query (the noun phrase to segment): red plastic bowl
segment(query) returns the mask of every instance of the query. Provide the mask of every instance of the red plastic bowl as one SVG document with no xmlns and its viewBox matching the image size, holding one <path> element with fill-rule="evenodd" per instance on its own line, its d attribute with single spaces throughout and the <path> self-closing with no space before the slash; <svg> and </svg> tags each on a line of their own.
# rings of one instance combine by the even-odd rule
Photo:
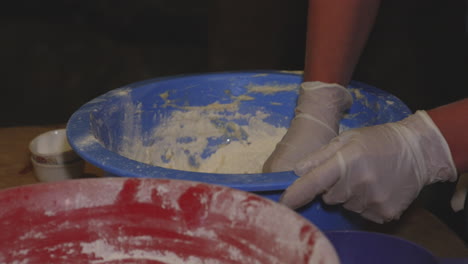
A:
<svg viewBox="0 0 468 264">
<path fill-rule="evenodd" d="M 335 250 L 325 236 L 310 222 L 286 207 L 256 195 L 226 187 L 188 181 L 152 179 L 105 178 L 75 180 L 26 186 L 0 191 L 0 263 L 201 263 L 209 264 L 222 263 L 263 263 L 267 264 L 280 263 L 339 263 Z"/>
</svg>

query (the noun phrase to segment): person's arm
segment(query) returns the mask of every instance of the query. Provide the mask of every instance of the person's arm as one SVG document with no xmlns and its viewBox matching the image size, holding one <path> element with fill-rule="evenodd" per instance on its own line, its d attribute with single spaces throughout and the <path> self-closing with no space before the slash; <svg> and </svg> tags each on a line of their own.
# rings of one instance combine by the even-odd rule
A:
<svg viewBox="0 0 468 264">
<path fill-rule="evenodd" d="M 380 0 L 309 0 L 305 65 L 304 74 L 304 81 L 319 81 L 327 83 L 336 83 L 346 86 L 349 81 L 365 44 L 367 40 L 377 14 Z"/>
<path fill-rule="evenodd" d="M 468 172 L 468 98 L 453 103 L 430 110 L 428 113 L 441 132 L 448 144 L 458 173 L 464 173 Z"/>
<path fill-rule="evenodd" d="M 304 82 L 302 83 L 294 117 L 287 132 L 263 166 L 263 172 L 271 172 L 292 170 L 295 163 L 305 156 L 316 151 L 338 135 L 339 124 L 344 112 L 352 105 L 352 96 L 345 87 L 348 83 L 374 21 L 379 4 L 379 0 L 309 0 L 306 52 L 304 75 Z"/>
</svg>

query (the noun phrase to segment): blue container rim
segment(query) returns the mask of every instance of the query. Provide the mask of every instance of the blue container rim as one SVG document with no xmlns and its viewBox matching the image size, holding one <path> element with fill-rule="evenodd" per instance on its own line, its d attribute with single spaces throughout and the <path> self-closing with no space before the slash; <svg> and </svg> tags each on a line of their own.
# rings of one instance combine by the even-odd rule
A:
<svg viewBox="0 0 468 264">
<path fill-rule="evenodd" d="M 94 136 L 91 126 L 91 113 L 105 106 L 106 102 L 113 96 L 114 89 L 104 94 L 95 98 L 82 106 L 75 112 L 71 116 L 67 124 L 67 137 L 70 144 L 74 151 L 86 161 L 112 175 L 124 177 L 135 177 L 164 178 L 197 181 L 212 184 L 222 185 L 247 191 L 276 191 L 285 189 L 298 178 L 292 171 L 269 173 L 243 174 L 228 174 L 195 172 L 164 168 L 147 164 L 130 159 L 120 155 L 105 148 Z M 303 75 L 299 72 L 264 70 L 254 70 L 256 71 L 222 72 L 217 72 L 198 74 L 186 74 L 155 78 L 133 83 L 122 87 L 126 89 L 136 89 L 151 83 L 180 78 L 201 77 L 209 77 L 215 76 L 220 78 L 237 77 L 251 77 L 258 74 L 279 75 L 285 75 L 294 76 L 301 80 Z M 384 94 L 388 96 L 389 94 L 375 87 L 354 81 L 352 81 L 349 86 L 355 86 L 364 87 L 378 94 Z M 394 97 L 394 100 L 404 105 L 398 98 Z M 411 112 L 408 108 L 406 112 Z"/>
</svg>

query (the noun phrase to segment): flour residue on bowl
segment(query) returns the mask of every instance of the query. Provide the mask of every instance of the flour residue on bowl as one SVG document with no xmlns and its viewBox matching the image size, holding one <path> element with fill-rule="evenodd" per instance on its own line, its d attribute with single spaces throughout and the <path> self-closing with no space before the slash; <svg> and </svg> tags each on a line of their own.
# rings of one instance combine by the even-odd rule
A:
<svg viewBox="0 0 468 264">
<path fill-rule="evenodd" d="M 257 93 L 268 94 L 272 94 L 280 92 L 297 91 L 298 89 L 298 85 L 296 84 L 291 84 L 287 85 L 249 85 L 247 88 L 249 93 Z"/>
<path fill-rule="evenodd" d="M 6 209 L 0 216 L 4 219 L 0 222 L 5 227 L 10 226 L 14 221 L 17 228 L 4 228 L 4 238 L 0 253 L 0 263 L 68 263 L 72 262 L 85 263 L 166 263 L 179 264 L 263 263 L 268 264 L 293 263 L 338 263 L 337 259 L 332 247 L 316 227 L 287 208 L 276 203 L 247 192 L 243 192 L 225 187 L 194 182 L 169 180 L 145 179 L 89 179 L 76 182 L 64 182 L 53 188 L 46 186 L 34 186 L 37 205 L 33 207 L 29 199 L 19 205 L 15 203 L 15 208 L 33 208 L 26 217 L 18 219 Z M 85 203 L 82 194 L 98 201 L 91 206 L 77 206 L 70 210 L 70 206 Z M 57 207 L 53 215 L 47 217 L 45 212 L 50 210 L 51 204 Z M 64 194 L 69 201 L 63 201 Z M 33 224 L 27 219 L 35 219 Z"/>
<path fill-rule="evenodd" d="M 280 141 L 286 132 L 286 127 L 276 127 L 264 121 L 269 115 L 261 111 L 250 114 L 244 114 L 228 111 L 217 104 L 213 107 L 192 107 L 182 110 L 175 110 L 167 117 L 163 118 L 150 134 L 151 140 L 141 138 L 131 128 L 137 127 L 140 120 L 126 117 L 133 116 L 134 106 L 129 108 L 129 115 L 125 114 L 124 126 L 129 127 L 128 136 L 124 137 L 122 146 L 119 150 L 119 154 L 128 158 L 141 162 L 166 168 L 190 171 L 213 173 L 260 173 L 264 162 L 273 151 L 276 143 Z M 144 141 L 152 141 L 152 145 L 144 145 Z"/>
<path fill-rule="evenodd" d="M 192 264 L 219 263 L 208 259 L 202 259 L 194 256 L 190 256 L 186 258 L 183 258 L 171 251 L 157 250 L 151 250 L 131 249 L 124 251 L 115 246 L 103 239 L 99 239 L 92 242 L 81 243 L 82 253 L 85 254 L 93 255 L 99 260 L 91 261 L 91 263 L 106 263 L 113 261 L 132 260 L 139 264 L 138 260 L 146 260 L 157 261 L 161 263 L 186 264 Z M 119 239 L 119 243 L 129 243 L 124 240 L 134 240 L 130 243 L 140 243 L 142 244 L 147 243 L 151 244 L 152 239 L 154 238 L 142 236 L 140 237 L 126 237 L 128 238 L 120 237 Z"/>
<path fill-rule="evenodd" d="M 283 263 L 284 259 L 295 259 L 301 256 L 307 256 L 320 255 L 319 260 L 307 263 L 322 263 L 320 253 L 315 253 L 315 249 L 329 253 L 329 244 L 320 245 L 320 241 L 323 237 L 318 229 L 307 225 L 303 220 L 283 207 L 271 201 L 257 197 L 245 192 L 240 192 L 217 186 L 206 186 L 202 184 L 178 182 L 152 182 L 147 179 L 139 183 L 134 199 L 139 204 L 149 204 L 154 197 L 163 204 L 178 202 L 183 204 L 169 208 L 162 206 L 169 210 L 176 209 L 176 218 L 172 222 L 181 225 L 174 229 L 168 225 L 166 232 L 157 231 L 157 224 L 148 229 L 149 234 L 139 235 L 128 231 L 131 227 L 120 230 L 116 236 L 108 236 L 109 229 L 103 228 L 96 228 L 91 231 L 99 233 L 98 239 L 80 242 L 78 252 L 92 257 L 91 263 L 105 263 L 116 261 L 130 260 L 136 263 L 151 261 L 166 263 L 202 264 L 241 263 Z M 186 225 L 187 205 L 186 200 L 182 197 L 197 197 L 192 200 L 190 205 L 192 209 L 190 219 L 201 220 L 193 226 Z M 143 219 L 136 231 L 145 226 Z M 212 252 L 222 252 L 222 254 L 212 254 Z M 259 236 L 266 240 L 258 241 Z M 195 248 L 200 251 L 192 251 L 191 248 Z M 95 222 L 88 226 L 95 226 Z M 277 255 L 278 251 L 284 254 Z M 168 234 L 174 237 L 169 238 Z"/>
</svg>

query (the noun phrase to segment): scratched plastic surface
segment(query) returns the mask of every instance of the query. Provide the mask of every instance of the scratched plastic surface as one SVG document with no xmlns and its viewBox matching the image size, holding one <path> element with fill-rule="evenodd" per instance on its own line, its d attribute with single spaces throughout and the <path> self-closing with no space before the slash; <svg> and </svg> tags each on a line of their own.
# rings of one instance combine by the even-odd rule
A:
<svg viewBox="0 0 468 264">
<path fill-rule="evenodd" d="M 157 263 L 213 264 L 224 263 L 293 263 L 297 264 L 306 263 L 338 263 L 336 252 L 322 232 L 304 218 L 283 206 L 253 194 L 225 187 L 187 181 L 152 179 L 109 178 L 105 179 L 85 179 L 26 186 L 0 191 L 0 263 Z"/>
<path fill-rule="evenodd" d="M 151 132 L 158 126 L 162 116 L 168 116 L 171 112 L 187 106 L 205 106 L 216 102 L 228 105 L 244 95 L 254 99 L 240 101 L 238 111 L 243 114 L 254 113 L 258 110 L 271 114 L 265 121 L 278 126 L 287 127 L 294 113 L 294 109 L 302 76 L 297 74 L 278 72 L 235 72 L 233 73 L 219 73 L 185 76 L 179 76 L 149 80 L 129 85 L 109 92 L 90 101 L 73 114 L 68 123 L 67 130 L 70 143 L 74 150 L 87 161 L 101 168 L 110 175 L 124 177 L 145 177 L 190 180 L 223 185 L 256 193 L 274 200 L 278 200 L 283 190 L 298 178 L 293 172 L 246 174 L 223 174 L 194 172 L 163 168 L 132 160 L 118 154 L 116 150 L 121 146 L 128 123 L 129 118 L 134 118 L 132 125 L 135 131 L 134 136 L 140 138 L 147 144 L 152 144 Z M 346 129 L 373 125 L 401 120 L 410 114 L 409 108 L 393 95 L 365 84 L 353 82 L 348 86 L 354 99 L 353 105 L 341 123 L 341 127 Z M 348 219 L 355 216 L 344 216 L 342 210 L 335 207 L 327 207 L 317 201 L 300 210 L 302 215 L 311 220 L 322 229 L 327 230 L 359 228 Z M 268 86 L 288 88 L 274 93 L 258 93 L 248 89 L 253 86 Z M 123 108 L 129 101 L 135 108 L 130 110 Z M 213 141 L 213 144 L 222 144 L 222 141 Z M 128 121 L 124 127 L 123 120 Z"/>
</svg>

